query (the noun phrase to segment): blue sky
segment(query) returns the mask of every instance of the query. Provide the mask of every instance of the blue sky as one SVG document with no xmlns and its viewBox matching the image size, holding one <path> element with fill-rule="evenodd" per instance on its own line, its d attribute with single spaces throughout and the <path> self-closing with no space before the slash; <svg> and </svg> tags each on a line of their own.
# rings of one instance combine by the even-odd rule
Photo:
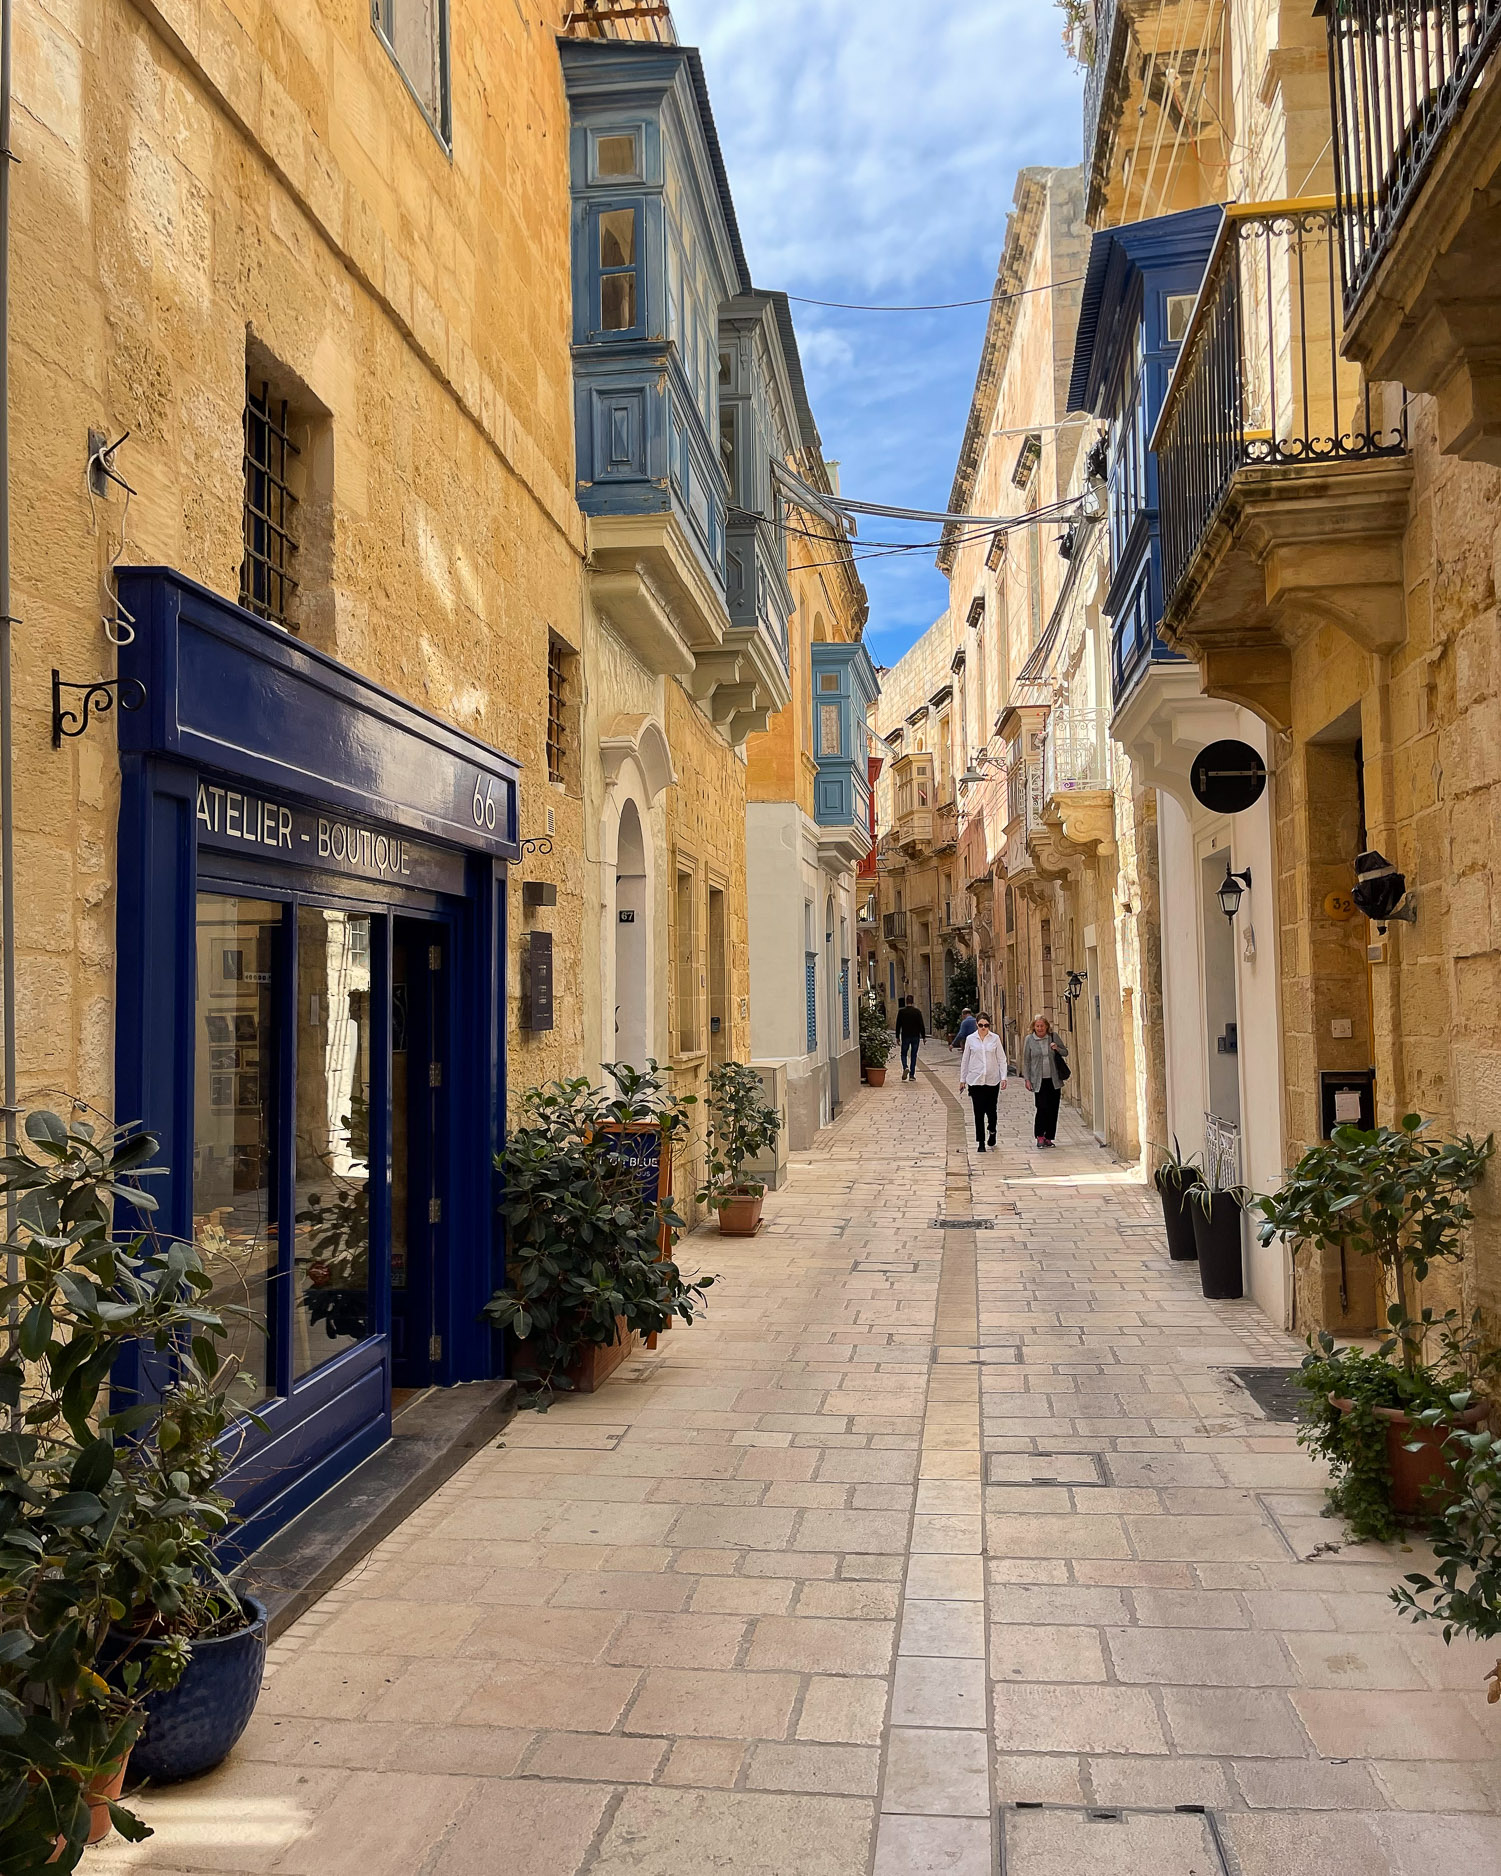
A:
<svg viewBox="0 0 1501 1876">
<path fill-rule="evenodd" d="M 701 47 L 744 240 L 756 284 L 818 299 L 908 304 L 982 297 L 991 291 L 1018 169 L 1029 164 L 1078 162 L 1082 81 L 1062 50 L 1060 12 L 1042 0 L 673 0 L 679 40 Z M 804 368 L 826 452 L 840 461 L 843 492 L 859 498 L 942 510 L 947 502 L 985 327 L 986 307 L 930 314 L 837 312 L 794 303 Z M 873 602 L 867 640 L 878 663 L 891 664 L 944 608 L 947 590 L 930 553 L 871 558 L 860 563 Z M 861 531 L 884 540 L 931 538 L 922 531 L 869 522 Z"/>
</svg>

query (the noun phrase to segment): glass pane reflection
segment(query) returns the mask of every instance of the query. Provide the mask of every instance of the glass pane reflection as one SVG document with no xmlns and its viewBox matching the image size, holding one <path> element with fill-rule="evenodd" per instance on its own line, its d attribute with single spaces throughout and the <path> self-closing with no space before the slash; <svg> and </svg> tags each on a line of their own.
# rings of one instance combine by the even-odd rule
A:
<svg viewBox="0 0 1501 1876">
<path fill-rule="evenodd" d="M 369 1285 L 369 1157 L 372 1037 L 371 1000 L 371 919 L 364 915 L 304 905 L 297 913 L 298 1035 L 294 1152 L 296 1191 L 294 1262 L 293 1375 L 304 1375 L 362 1339 L 371 1332 Z"/>
<path fill-rule="evenodd" d="M 228 1334 L 222 1350 L 245 1378 L 236 1394 L 236 1406 L 250 1407 L 273 1394 L 275 1371 L 270 1308 L 277 1262 L 275 1142 L 277 949 L 284 910 L 278 904 L 203 892 L 197 899 L 193 1233 L 213 1283 L 210 1306 L 225 1310 Z"/>
</svg>

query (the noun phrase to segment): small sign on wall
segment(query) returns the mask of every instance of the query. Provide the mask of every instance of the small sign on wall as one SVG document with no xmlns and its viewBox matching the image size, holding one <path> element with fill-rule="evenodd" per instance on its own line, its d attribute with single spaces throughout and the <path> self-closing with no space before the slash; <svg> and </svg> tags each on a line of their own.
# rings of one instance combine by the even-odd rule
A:
<svg viewBox="0 0 1501 1876">
<path fill-rule="evenodd" d="M 1329 1138 L 1337 1126 L 1354 1125 L 1366 1131 L 1375 1127 L 1374 1089 L 1375 1069 L 1344 1072 L 1323 1071 L 1321 1075 L 1322 1137 Z"/>
<path fill-rule="evenodd" d="M 554 1025 L 553 972 L 553 934 L 547 930 L 524 933 L 522 945 L 522 1001 L 524 1026 L 532 1032 L 551 1031 Z"/>
</svg>

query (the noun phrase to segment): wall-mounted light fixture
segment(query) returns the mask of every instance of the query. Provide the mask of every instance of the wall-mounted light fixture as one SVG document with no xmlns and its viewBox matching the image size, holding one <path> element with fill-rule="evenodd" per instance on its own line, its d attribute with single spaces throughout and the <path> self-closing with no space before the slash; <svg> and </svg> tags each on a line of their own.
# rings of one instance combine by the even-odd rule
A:
<svg viewBox="0 0 1501 1876">
<path fill-rule="evenodd" d="M 1082 993 L 1087 977 L 1087 971 L 1069 970 L 1066 986 L 1063 993 L 1068 1010 L 1068 1016 L 1070 1031 L 1074 1029 L 1074 1016 L 1075 1004 Z"/>
<path fill-rule="evenodd" d="M 1383 926 L 1391 921 L 1416 922 L 1417 913 L 1415 905 L 1406 904 L 1407 892 L 1405 877 L 1395 866 L 1377 851 L 1369 850 L 1358 855 L 1354 863 L 1356 879 L 1351 895 L 1356 905 L 1367 917 Z"/>
<path fill-rule="evenodd" d="M 1226 875 L 1217 891 L 1217 897 L 1221 908 L 1228 920 L 1233 922 L 1238 912 L 1243 895 L 1251 889 L 1252 875 L 1249 867 L 1240 873 L 1233 872 L 1227 858 Z"/>
</svg>

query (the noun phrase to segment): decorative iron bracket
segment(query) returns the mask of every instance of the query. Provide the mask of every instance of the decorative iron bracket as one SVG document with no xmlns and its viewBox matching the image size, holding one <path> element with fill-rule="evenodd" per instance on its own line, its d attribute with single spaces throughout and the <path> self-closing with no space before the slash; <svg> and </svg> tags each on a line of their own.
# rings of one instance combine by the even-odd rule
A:
<svg viewBox="0 0 1501 1876">
<path fill-rule="evenodd" d="M 520 844 L 521 853 L 523 857 L 529 854 L 546 855 L 553 851 L 553 839 L 549 836 L 522 840 Z"/>
<path fill-rule="evenodd" d="M 101 716 L 114 709 L 117 699 L 121 711 L 134 711 L 143 707 L 147 699 L 145 685 L 133 678 L 95 680 L 85 683 L 63 681 L 56 667 L 52 671 L 52 745 L 60 749 L 63 738 L 82 736 L 89 727 L 91 710 Z M 65 690 L 83 693 L 81 711 L 63 709 L 62 694 Z"/>
</svg>

